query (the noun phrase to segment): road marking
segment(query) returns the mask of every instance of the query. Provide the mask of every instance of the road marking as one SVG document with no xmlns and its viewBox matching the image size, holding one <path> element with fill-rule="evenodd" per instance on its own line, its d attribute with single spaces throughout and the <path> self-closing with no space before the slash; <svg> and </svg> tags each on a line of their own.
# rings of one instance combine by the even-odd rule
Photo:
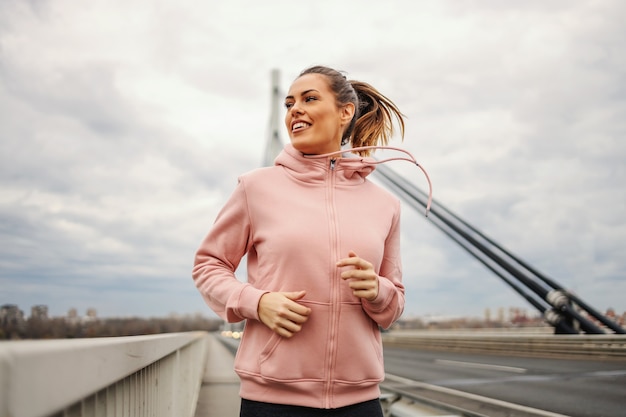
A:
<svg viewBox="0 0 626 417">
<path fill-rule="evenodd" d="M 434 362 L 439 364 L 470 368 L 497 370 L 508 372 L 517 373 L 526 373 L 528 369 L 522 368 L 481 363 L 466 362 L 449 360 L 435 359 Z"/>
<path fill-rule="evenodd" d="M 410 386 L 417 387 L 427 390 L 436 391 L 470 399 L 478 401 L 525 412 L 538 416 L 547 417 L 568 417 L 568 416 L 517 404 L 469 393 L 448 388 L 429 384 L 413 380 L 392 374 L 386 373 L 385 376 L 385 381 L 396 382 Z"/>
</svg>

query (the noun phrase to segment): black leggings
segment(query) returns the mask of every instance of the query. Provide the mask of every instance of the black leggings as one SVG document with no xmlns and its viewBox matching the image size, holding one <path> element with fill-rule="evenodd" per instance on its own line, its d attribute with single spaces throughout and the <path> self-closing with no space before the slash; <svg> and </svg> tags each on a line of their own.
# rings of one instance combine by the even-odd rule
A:
<svg viewBox="0 0 626 417">
<path fill-rule="evenodd" d="M 378 399 L 371 400 L 335 409 L 322 409 L 299 406 L 267 403 L 241 399 L 240 417 L 383 417 L 382 408 Z"/>
</svg>

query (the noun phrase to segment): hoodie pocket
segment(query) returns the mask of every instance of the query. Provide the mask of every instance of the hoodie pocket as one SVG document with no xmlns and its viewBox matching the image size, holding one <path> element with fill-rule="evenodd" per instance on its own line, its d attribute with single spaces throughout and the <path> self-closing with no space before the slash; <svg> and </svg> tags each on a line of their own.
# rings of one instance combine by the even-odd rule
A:
<svg viewBox="0 0 626 417">
<path fill-rule="evenodd" d="M 366 315 L 360 304 L 346 304 L 341 305 L 340 321 L 339 326 L 335 375 L 337 380 L 352 383 L 365 381 L 380 380 L 384 379 L 384 368 L 381 336 L 377 324 Z"/>
<path fill-rule="evenodd" d="M 284 338 L 274 333 L 272 335 L 261 351 L 259 358 L 259 364 L 261 376 L 267 379 L 278 381 L 309 380 L 323 380 L 326 367 L 325 361 L 328 339 L 329 315 L 329 306 L 302 302 L 312 309 L 311 313 L 307 321 L 302 325 L 302 330 L 290 338 Z"/>
</svg>

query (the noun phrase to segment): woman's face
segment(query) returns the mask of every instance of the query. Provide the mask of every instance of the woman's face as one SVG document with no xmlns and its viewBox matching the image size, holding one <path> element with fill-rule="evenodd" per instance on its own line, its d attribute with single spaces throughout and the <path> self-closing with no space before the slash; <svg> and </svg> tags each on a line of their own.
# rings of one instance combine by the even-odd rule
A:
<svg viewBox="0 0 626 417">
<path fill-rule="evenodd" d="M 318 74 L 305 74 L 294 81 L 290 88 L 285 101 L 286 110 L 285 123 L 292 144 L 294 148 L 305 154 L 322 154 L 340 150 L 343 130 L 351 120 L 354 113 L 354 107 L 351 103 L 339 108 L 336 103 L 335 95 L 329 86 L 325 76 Z"/>
</svg>

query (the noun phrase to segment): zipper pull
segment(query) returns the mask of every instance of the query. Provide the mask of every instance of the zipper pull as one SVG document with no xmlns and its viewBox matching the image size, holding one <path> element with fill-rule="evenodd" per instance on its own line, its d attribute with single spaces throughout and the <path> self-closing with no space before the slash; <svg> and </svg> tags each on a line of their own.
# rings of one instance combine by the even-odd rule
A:
<svg viewBox="0 0 626 417">
<path fill-rule="evenodd" d="M 330 160 L 330 170 L 333 171 L 334 171 L 336 163 L 336 159 L 334 158 Z"/>
</svg>

